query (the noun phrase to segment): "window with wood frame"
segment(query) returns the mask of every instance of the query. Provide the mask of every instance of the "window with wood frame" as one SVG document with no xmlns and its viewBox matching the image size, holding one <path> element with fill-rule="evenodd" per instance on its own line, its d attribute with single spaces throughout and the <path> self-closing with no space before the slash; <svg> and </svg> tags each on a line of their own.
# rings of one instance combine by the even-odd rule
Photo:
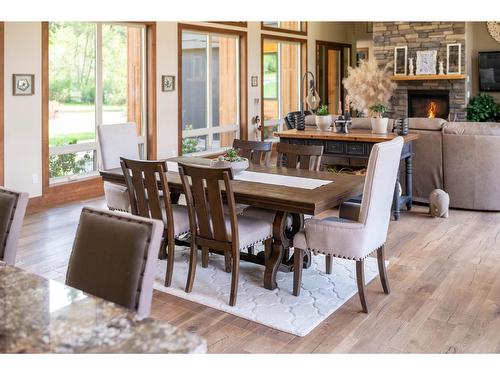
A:
<svg viewBox="0 0 500 375">
<path fill-rule="evenodd" d="M 289 112 L 298 111 L 300 108 L 300 91 L 301 73 L 305 64 L 305 42 L 288 40 L 281 40 L 263 37 L 262 42 L 262 59 L 263 125 L 262 140 L 272 140 L 274 137 L 273 133 L 282 130 L 284 118 Z"/>
<path fill-rule="evenodd" d="M 146 90 L 146 60 L 145 48 L 146 26 L 137 24 L 93 23 L 80 22 L 49 22 L 48 27 L 48 106 L 49 180 L 51 184 L 97 175 L 97 159 L 96 126 L 100 124 L 111 124 L 133 122 L 137 125 L 138 142 L 141 146 L 141 153 L 145 156 L 147 123 Z"/>
<path fill-rule="evenodd" d="M 181 77 L 181 85 L 182 89 L 181 104 L 182 143 L 181 150 L 182 154 L 188 154 L 210 152 L 217 152 L 231 147 L 234 139 L 240 136 L 240 63 L 239 59 L 240 39 L 239 34 L 219 34 L 215 32 L 200 30 L 181 29 L 180 47 L 182 56 Z"/>
<path fill-rule="evenodd" d="M 305 35 L 307 34 L 307 22 L 301 21 L 263 21 L 261 24 L 261 29 L 265 30 L 274 31 L 282 31 L 284 32 Z"/>
</svg>

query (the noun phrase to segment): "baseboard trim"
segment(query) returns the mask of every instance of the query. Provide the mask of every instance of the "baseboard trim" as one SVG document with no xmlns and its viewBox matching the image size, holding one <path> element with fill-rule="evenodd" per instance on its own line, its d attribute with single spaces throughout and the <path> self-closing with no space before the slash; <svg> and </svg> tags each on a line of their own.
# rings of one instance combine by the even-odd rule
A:
<svg viewBox="0 0 500 375">
<path fill-rule="evenodd" d="M 76 181 L 58 185 L 47 188 L 42 196 L 30 198 L 27 209 L 27 214 L 31 214 L 43 211 L 49 208 L 68 203 L 100 197 L 104 195 L 103 182 L 100 176 L 82 181 Z"/>
</svg>

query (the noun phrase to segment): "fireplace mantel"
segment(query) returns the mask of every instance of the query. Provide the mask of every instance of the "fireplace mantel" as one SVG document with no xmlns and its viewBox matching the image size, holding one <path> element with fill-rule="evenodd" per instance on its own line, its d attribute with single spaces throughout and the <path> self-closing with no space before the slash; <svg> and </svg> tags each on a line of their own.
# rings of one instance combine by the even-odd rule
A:
<svg viewBox="0 0 500 375">
<path fill-rule="evenodd" d="M 451 74 L 449 75 L 429 75 L 397 76 L 393 76 L 392 75 L 391 80 L 396 81 L 413 81 L 436 80 L 457 80 L 464 79 L 467 77 L 463 74 Z"/>
</svg>

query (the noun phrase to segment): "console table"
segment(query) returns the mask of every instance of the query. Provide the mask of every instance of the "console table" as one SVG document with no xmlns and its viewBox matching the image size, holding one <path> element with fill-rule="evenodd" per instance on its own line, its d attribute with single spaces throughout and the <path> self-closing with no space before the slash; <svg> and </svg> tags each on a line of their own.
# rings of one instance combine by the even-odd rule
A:
<svg viewBox="0 0 500 375">
<path fill-rule="evenodd" d="M 322 131 L 315 128 L 301 131 L 294 129 L 274 133 L 280 138 L 280 142 L 301 145 L 324 145 L 324 155 L 363 159 L 368 159 L 372 148 L 375 143 L 388 141 L 398 136 L 394 133 L 382 134 L 372 134 L 370 130 L 362 129 L 353 129 L 349 134 L 337 133 L 333 131 Z M 401 158 L 405 163 L 405 190 L 399 197 L 399 179 L 400 173 L 398 173 L 394 194 L 392 210 L 394 219 L 399 220 L 401 207 L 404 203 L 409 211 L 412 205 L 412 142 L 419 138 L 418 134 L 409 134 L 404 136 L 404 146 L 401 154 Z"/>
</svg>

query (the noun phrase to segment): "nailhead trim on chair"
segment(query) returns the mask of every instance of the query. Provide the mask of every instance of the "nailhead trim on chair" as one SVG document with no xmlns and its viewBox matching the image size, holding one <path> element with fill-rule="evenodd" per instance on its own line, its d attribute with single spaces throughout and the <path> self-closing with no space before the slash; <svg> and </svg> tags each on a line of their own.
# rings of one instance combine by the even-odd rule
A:
<svg viewBox="0 0 500 375">
<path fill-rule="evenodd" d="M 317 254 L 328 255 L 339 258 L 357 261 L 363 260 L 365 259 L 376 251 L 380 248 L 386 244 L 384 242 L 383 244 L 377 247 L 366 255 L 365 257 L 359 258 L 352 258 L 344 256 L 342 256 L 330 253 L 327 253 L 323 251 L 309 248 L 307 250 L 311 251 L 312 252 L 316 255 Z"/>
<path fill-rule="evenodd" d="M 271 235 L 269 236 L 267 236 L 262 239 L 254 241 L 253 243 L 249 244 L 244 247 L 240 247 L 239 250 L 243 250 L 255 245 L 256 244 L 264 241 L 268 239 L 274 237 Z"/>
<path fill-rule="evenodd" d="M 136 289 L 137 295 L 136 294 L 135 309 L 137 310 L 139 305 L 140 297 L 142 290 L 140 287 L 142 284 L 142 280 L 143 280 L 148 252 L 149 244 L 151 240 L 152 227 L 152 223 L 136 219 L 132 217 L 125 217 L 113 215 L 104 212 L 96 211 L 87 208 L 83 208 L 81 212 L 86 212 L 91 214 L 109 217 L 111 218 L 128 222 L 132 222 L 149 227 L 149 233 L 143 253 L 143 262 L 141 266 L 141 271 L 140 275 L 139 282 Z M 81 224 L 79 223 L 77 230 L 77 234 Z M 69 265 L 67 272 L 69 272 Z M 71 262 L 68 263 L 71 264 Z"/>
</svg>

